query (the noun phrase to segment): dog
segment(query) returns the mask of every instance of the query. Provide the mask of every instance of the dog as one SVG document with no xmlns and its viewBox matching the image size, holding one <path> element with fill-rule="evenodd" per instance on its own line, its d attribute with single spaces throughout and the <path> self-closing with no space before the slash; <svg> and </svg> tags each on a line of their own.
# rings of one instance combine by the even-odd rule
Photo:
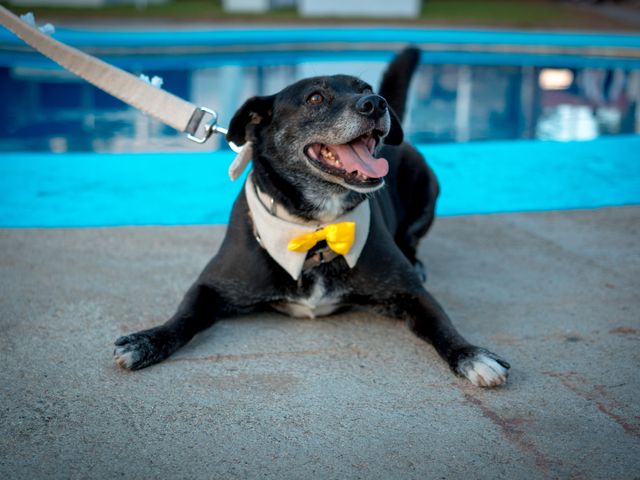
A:
<svg viewBox="0 0 640 480">
<path fill-rule="evenodd" d="M 418 243 L 432 225 L 439 188 L 436 178 L 420 153 L 405 141 L 401 124 L 410 82 L 419 62 L 419 50 L 409 47 L 396 56 L 383 75 L 379 95 L 361 79 L 345 75 L 323 76 L 299 80 L 273 95 L 251 97 L 238 109 L 230 123 L 226 140 L 247 148 L 253 164 L 242 191 L 234 203 L 226 235 L 220 249 L 185 295 L 175 314 L 163 325 L 121 337 L 115 341 L 115 362 L 124 369 L 136 370 L 162 361 L 220 318 L 273 309 L 293 316 L 318 317 L 350 308 L 360 308 L 403 320 L 417 336 L 431 343 L 453 372 L 482 387 L 495 387 L 506 382 L 510 365 L 496 354 L 467 342 L 457 331 L 443 309 L 424 287 L 425 271 L 416 254 Z"/>
</svg>

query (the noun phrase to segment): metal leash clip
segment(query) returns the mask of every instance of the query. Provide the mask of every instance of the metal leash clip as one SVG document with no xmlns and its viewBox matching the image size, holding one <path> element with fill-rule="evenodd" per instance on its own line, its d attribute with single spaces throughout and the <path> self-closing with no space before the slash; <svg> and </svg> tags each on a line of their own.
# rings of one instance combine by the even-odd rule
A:
<svg viewBox="0 0 640 480">
<path fill-rule="evenodd" d="M 205 143 L 208 139 L 214 132 L 226 133 L 226 131 L 220 132 L 220 128 L 217 125 L 218 116 L 217 112 L 208 108 L 204 107 L 199 107 L 201 111 L 207 114 L 211 115 L 211 120 L 204 125 L 204 131 L 202 137 L 198 137 L 193 134 L 187 134 L 187 138 L 192 141 L 196 143 L 201 144 Z"/>
<path fill-rule="evenodd" d="M 201 144 L 205 143 L 213 133 L 218 133 L 226 136 L 228 132 L 228 129 L 217 125 L 218 115 L 216 111 L 205 107 L 200 107 L 200 110 L 206 114 L 211 115 L 211 120 L 203 126 L 203 137 L 198 137 L 192 134 L 187 134 L 188 139 L 196 143 Z M 239 147 L 232 142 L 227 142 L 232 150 L 237 153 L 242 149 Z"/>
</svg>

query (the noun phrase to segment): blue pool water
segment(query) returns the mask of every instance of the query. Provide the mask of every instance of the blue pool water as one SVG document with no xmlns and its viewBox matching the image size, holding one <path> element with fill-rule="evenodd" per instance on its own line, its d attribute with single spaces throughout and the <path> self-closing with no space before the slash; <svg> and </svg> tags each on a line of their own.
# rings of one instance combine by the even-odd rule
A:
<svg viewBox="0 0 640 480">
<path fill-rule="evenodd" d="M 404 43 L 415 43 L 424 50 L 422 62 L 412 84 L 405 128 L 408 138 L 420 147 L 443 183 L 438 213 L 442 215 L 595 207 L 640 204 L 640 36 L 396 29 L 227 29 L 193 32 L 84 32 L 61 29 L 55 36 L 133 72 L 162 76 L 166 89 L 197 104 L 219 110 L 224 125 L 245 97 L 271 93 L 304 76 L 338 73 L 355 74 L 376 85 L 387 61 Z M 81 81 L 26 48 L 8 32 L 0 29 L 0 186 L 0 227 L 31 227 L 225 223 L 241 182 L 231 183 L 225 174 L 233 155 L 219 137 L 202 147 Z"/>
<path fill-rule="evenodd" d="M 0 160 L 0 225 L 14 227 L 215 224 L 226 223 L 231 206 L 242 185 L 242 179 L 232 183 L 227 176 L 227 168 L 234 155 L 230 151 L 211 153 L 115 154 L 80 153 L 60 155 L 20 153 L 3 155 Z M 531 141 L 443 144 L 419 147 L 439 177 L 442 188 L 437 214 L 449 215 L 613 206 L 640 203 L 640 135 L 600 139 L 589 142 L 567 143 Z"/>
</svg>

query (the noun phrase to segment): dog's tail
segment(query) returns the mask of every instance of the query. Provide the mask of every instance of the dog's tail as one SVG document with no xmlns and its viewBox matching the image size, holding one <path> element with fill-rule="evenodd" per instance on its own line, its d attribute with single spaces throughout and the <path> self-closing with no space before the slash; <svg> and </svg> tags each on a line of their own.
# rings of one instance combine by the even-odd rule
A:
<svg viewBox="0 0 640 480">
<path fill-rule="evenodd" d="M 387 68 L 383 76 L 379 91 L 380 95 L 383 96 L 401 121 L 404 116 L 405 108 L 411 79 L 418 65 L 420 57 L 420 50 L 414 47 L 407 47 L 394 58 Z"/>
</svg>

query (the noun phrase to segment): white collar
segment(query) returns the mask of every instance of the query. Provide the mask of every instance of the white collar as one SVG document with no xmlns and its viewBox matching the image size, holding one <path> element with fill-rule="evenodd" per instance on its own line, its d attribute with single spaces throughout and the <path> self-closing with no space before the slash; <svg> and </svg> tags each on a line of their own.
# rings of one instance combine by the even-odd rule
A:
<svg viewBox="0 0 640 480">
<path fill-rule="evenodd" d="M 287 248 L 289 241 L 295 237 L 311 232 L 330 224 L 349 221 L 356 223 L 356 227 L 354 243 L 348 253 L 344 257 L 350 268 L 355 266 L 367 240 L 370 227 L 370 207 L 369 202 L 367 198 L 355 208 L 332 221 L 324 223 L 314 222 L 295 221 L 290 216 L 286 220 L 271 213 L 259 198 L 250 174 L 245 184 L 245 193 L 253 223 L 261 244 L 274 260 L 296 280 L 300 278 L 304 262 L 307 256 L 307 252 L 295 252 Z"/>
</svg>

